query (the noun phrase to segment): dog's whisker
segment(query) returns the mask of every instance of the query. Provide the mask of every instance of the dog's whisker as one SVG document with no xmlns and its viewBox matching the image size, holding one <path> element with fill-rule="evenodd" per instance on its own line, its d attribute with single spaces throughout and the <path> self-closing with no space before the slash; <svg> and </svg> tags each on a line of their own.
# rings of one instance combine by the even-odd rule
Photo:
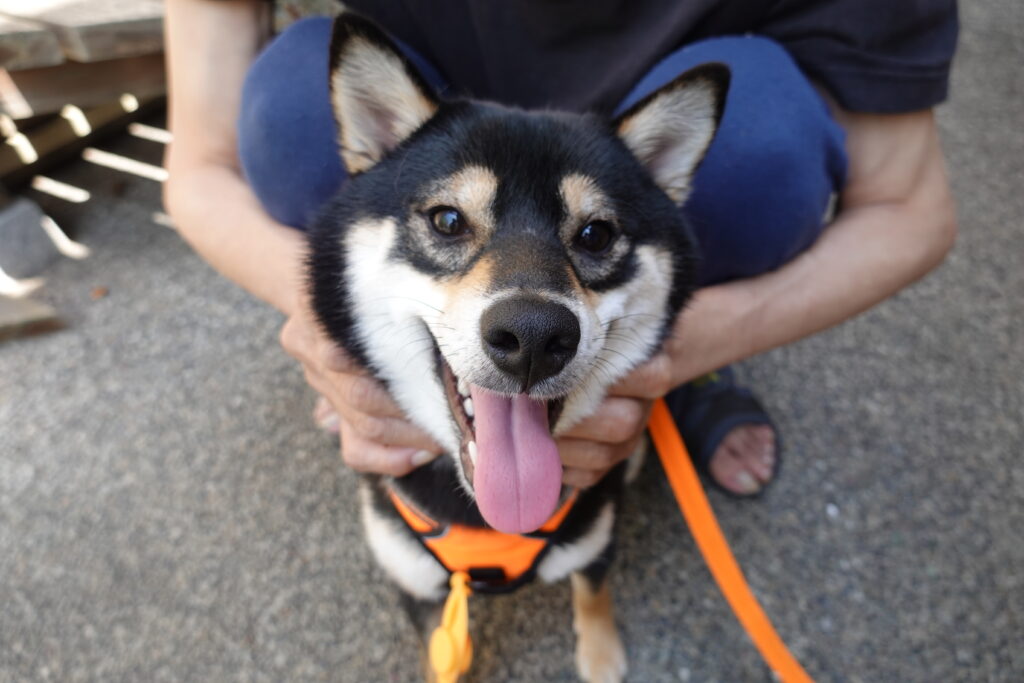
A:
<svg viewBox="0 0 1024 683">
<path fill-rule="evenodd" d="M 431 309 L 441 315 L 446 314 L 444 310 L 413 297 L 398 295 L 390 295 L 388 296 L 379 296 L 366 300 L 369 302 L 374 302 L 399 299 L 410 301 Z"/>
<path fill-rule="evenodd" d="M 628 356 L 621 352 L 616 349 L 609 347 L 604 347 L 604 351 L 608 352 L 613 353 L 627 361 L 632 362 L 633 359 L 629 358 Z"/>
</svg>

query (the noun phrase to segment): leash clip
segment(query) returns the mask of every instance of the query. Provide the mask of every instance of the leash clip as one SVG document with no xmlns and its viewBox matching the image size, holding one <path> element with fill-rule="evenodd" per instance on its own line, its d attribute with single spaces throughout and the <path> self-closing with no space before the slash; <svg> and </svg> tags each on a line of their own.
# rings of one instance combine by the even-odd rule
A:
<svg viewBox="0 0 1024 683">
<path fill-rule="evenodd" d="M 465 571 L 455 571 L 450 578 L 450 591 L 444 606 L 440 625 L 433 632 L 429 646 L 429 657 L 431 666 L 439 683 L 455 683 L 460 675 L 468 671 L 472 660 L 472 644 L 468 627 L 468 599 L 472 591 L 469 585 L 469 576 Z"/>
</svg>

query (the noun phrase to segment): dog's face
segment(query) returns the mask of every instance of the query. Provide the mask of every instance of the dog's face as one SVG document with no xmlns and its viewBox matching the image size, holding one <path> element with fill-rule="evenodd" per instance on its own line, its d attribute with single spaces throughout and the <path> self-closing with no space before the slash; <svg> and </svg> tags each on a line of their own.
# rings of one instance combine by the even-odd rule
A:
<svg viewBox="0 0 1024 683">
<path fill-rule="evenodd" d="M 727 69 L 717 64 L 688 73 L 638 104 L 614 123 L 592 116 L 524 112 L 476 102 L 437 102 L 379 29 L 361 19 L 346 14 L 336 22 L 332 46 L 331 86 L 343 159 L 351 177 L 311 234 L 314 307 L 329 333 L 377 373 L 409 416 L 447 448 L 464 485 L 491 526 L 511 533 L 539 528 L 557 506 L 562 468 L 553 437 L 593 411 L 610 385 L 652 354 L 693 287 L 694 250 L 678 207 L 688 194 L 691 177 L 714 134 L 728 81 Z"/>
</svg>

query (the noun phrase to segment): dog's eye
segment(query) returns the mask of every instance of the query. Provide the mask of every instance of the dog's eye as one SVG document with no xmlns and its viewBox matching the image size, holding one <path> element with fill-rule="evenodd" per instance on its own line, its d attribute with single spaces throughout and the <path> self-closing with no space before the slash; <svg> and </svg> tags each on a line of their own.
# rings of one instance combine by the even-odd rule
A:
<svg viewBox="0 0 1024 683">
<path fill-rule="evenodd" d="M 438 207 L 431 210 L 429 214 L 430 222 L 434 230 L 442 235 L 450 237 L 460 236 L 468 231 L 468 226 L 466 221 L 459 211 L 450 207 Z"/>
<path fill-rule="evenodd" d="M 579 230 L 574 239 L 574 245 L 580 249 L 594 255 L 602 254 L 608 249 L 614 240 L 616 234 L 613 227 L 609 222 L 597 220 L 586 224 Z"/>
</svg>

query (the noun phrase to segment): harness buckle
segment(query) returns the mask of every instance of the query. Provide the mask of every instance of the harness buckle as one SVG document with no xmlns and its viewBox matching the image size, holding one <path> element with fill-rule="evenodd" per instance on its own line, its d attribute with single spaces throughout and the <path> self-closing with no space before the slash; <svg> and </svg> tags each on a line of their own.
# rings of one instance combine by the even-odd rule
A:
<svg viewBox="0 0 1024 683">
<path fill-rule="evenodd" d="M 503 594 L 512 593 L 524 585 L 534 580 L 536 573 L 533 567 L 515 579 L 509 580 L 505 571 L 500 567 L 473 567 L 468 569 L 469 585 L 475 594 Z"/>
</svg>

